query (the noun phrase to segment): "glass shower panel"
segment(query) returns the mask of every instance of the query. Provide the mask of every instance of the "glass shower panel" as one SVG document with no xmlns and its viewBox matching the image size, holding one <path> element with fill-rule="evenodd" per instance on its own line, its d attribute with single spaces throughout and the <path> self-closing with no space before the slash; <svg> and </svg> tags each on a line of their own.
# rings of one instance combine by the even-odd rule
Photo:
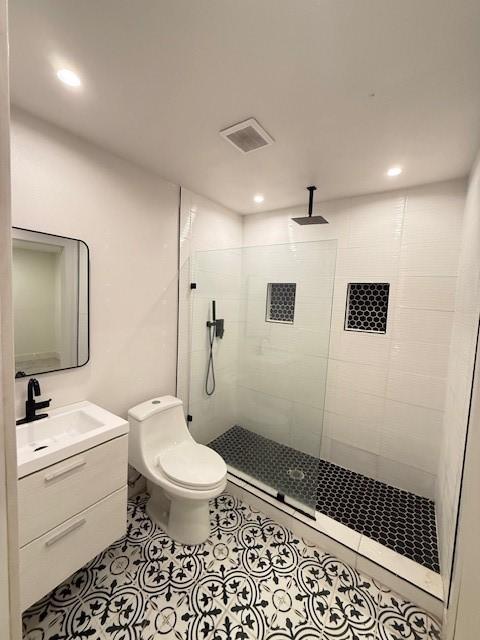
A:
<svg viewBox="0 0 480 640">
<path fill-rule="evenodd" d="M 224 457 L 232 472 L 307 512 L 315 511 L 318 480 L 318 461 L 322 434 L 336 251 L 336 241 L 318 241 L 196 253 L 194 264 L 194 280 L 197 288 L 193 292 L 190 400 L 193 433 L 196 438 L 211 445 Z M 217 317 L 224 319 L 224 338 L 209 336 L 213 299 Z M 208 394 L 213 388 L 212 367 L 209 371 L 210 339 L 212 343 L 215 383 L 215 392 Z M 208 372 L 210 387 L 204 387 Z"/>
<path fill-rule="evenodd" d="M 193 256 L 192 273 L 191 279 L 194 284 L 191 295 L 189 413 L 192 417 L 191 430 L 193 438 L 206 445 L 237 422 L 237 371 L 238 349 L 242 313 L 241 286 L 242 248 L 217 251 L 199 251 Z M 213 369 L 209 368 L 210 354 L 210 341 L 214 328 L 207 327 L 207 322 L 213 321 L 212 310 L 212 302 L 215 301 L 217 318 L 224 320 L 225 331 L 222 338 L 214 337 L 212 343 Z"/>
</svg>

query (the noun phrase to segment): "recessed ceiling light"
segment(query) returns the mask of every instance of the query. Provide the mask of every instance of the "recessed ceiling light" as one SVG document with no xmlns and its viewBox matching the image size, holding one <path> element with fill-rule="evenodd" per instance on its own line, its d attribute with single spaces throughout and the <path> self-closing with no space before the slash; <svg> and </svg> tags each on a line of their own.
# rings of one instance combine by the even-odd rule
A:
<svg viewBox="0 0 480 640">
<path fill-rule="evenodd" d="M 264 196 L 260 194 L 258 194 L 253 197 L 255 203 L 262 203 L 264 200 Z"/>
<path fill-rule="evenodd" d="M 64 68 L 57 71 L 57 75 L 58 79 L 62 81 L 65 84 L 72 87 L 78 87 L 81 85 L 81 81 L 79 77 L 72 71 Z"/>
<path fill-rule="evenodd" d="M 398 166 L 395 166 L 388 169 L 387 174 L 390 177 L 394 177 L 400 175 L 402 172 L 402 168 Z"/>
</svg>

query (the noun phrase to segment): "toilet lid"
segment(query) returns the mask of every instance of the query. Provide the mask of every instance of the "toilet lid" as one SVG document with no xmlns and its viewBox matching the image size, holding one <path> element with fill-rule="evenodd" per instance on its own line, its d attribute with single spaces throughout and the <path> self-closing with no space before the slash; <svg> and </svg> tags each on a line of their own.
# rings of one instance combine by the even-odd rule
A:
<svg viewBox="0 0 480 640">
<path fill-rule="evenodd" d="M 166 451 L 158 456 L 158 464 L 169 479 L 178 484 L 186 487 L 206 489 L 219 484 L 225 477 L 227 470 L 225 462 L 216 452 L 206 446 L 195 443 L 187 442 L 178 445 Z"/>
</svg>

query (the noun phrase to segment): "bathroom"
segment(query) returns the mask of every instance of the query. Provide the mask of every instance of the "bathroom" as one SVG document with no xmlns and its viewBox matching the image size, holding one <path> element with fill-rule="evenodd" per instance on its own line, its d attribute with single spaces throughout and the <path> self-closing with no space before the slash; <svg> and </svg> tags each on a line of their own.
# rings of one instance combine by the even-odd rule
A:
<svg viewBox="0 0 480 640">
<path fill-rule="evenodd" d="M 0 637 L 12 640 L 294 639 L 351 640 L 475 640 L 479 634 L 478 594 L 480 514 L 477 502 L 480 452 L 480 378 L 476 367 L 480 306 L 480 6 L 475 0 L 346 2 L 303 0 L 163 0 L 74 2 L 70 0 L 0 0 L 0 226 L 1 526 Z"/>
</svg>

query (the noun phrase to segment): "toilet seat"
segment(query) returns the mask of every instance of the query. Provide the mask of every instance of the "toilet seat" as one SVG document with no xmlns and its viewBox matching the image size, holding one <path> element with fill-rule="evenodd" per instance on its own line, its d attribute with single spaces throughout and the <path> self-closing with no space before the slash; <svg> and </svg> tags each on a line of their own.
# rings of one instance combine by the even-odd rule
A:
<svg viewBox="0 0 480 640">
<path fill-rule="evenodd" d="M 156 463 L 168 479 L 178 485 L 186 488 L 203 490 L 210 489 L 220 484 L 224 481 L 227 471 L 226 465 L 222 458 L 212 449 L 194 442 L 184 442 L 162 452 L 157 458 Z"/>
</svg>

